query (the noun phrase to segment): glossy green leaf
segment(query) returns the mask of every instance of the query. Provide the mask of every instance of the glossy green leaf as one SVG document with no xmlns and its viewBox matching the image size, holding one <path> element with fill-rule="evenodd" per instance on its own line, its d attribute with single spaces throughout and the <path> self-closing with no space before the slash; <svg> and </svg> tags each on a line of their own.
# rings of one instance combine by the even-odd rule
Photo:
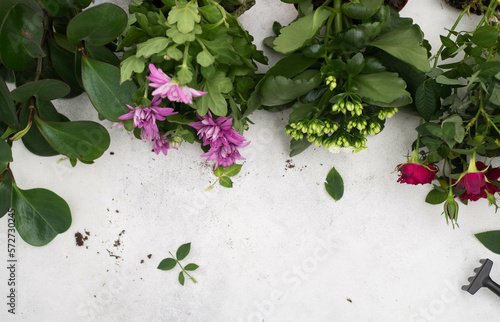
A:
<svg viewBox="0 0 500 322">
<path fill-rule="evenodd" d="M 290 152 L 289 156 L 292 157 L 293 157 L 301 153 L 307 149 L 312 143 L 305 139 L 299 140 L 291 139 L 290 144 Z"/>
<path fill-rule="evenodd" d="M 66 202 L 59 196 L 53 192 L 45 189 L 39 189 L 21 190 L 13 183 L 12 196 L 12 207 L 15 211 L 15 224 L 17 231 L 23 240 L 29 244 L 35 246 L 41 246 L 45 245 L 55 238 L 59 234 L 65 232 L 70 226 L 72 221 L 70 208 Z"/>
<path fill-rule="evenodd" d="M 166 258 L 162 260 L 157 268 L 157 269 L 164 270 L 170 270 L 174 268 L 176 266 L 177 262 L 175 259 L 171 258 Z"/>
<path fill-rule="evenodd" d="M 129 110 L 125 104 L 130 102 L 133 95 L 137 88 L 133 82 L 127 81 L 120 85 L 120 69 L 114 66 L 83 57 L 82 62 L 82 78 L 85 89 L 92 103 L 98 112 L 107 119 L 116 122 L 120 121 L 118 117 L 129 112 Z"/>
<path fill-rule="evenodd" d="M 185 277 L 184 276 L 183 271 L 179 272 L 179 274 L 178 279 L 180 284 L 183 285 L 184 285 L 185 281 Z"/>
<path fill-rule="evenodd" d="M 322 7 L 320 7 L 313 12 L 293 22 L 289 25 L 281 29 L 281 34 L 273 41 L 275 51 L 282 54 L 289 54 L 300 48 L 310 41 L 310 39 L 317 35 L 317 34 L 331 13 L 331 11 Z"/>
<path fill-rule="evenodd" d="M 194 30 L 195 24 L 201 22 L 201 17 L 199 14 L 197 1 L 191 1 L 186 4 L 178 3 L 170 10 L 167 20 L 169 24 L 177 24 L 176 26 L 179 31 L 184 34 L 188 33 Z"/>
<path fill-rule="evenodd" d="M 289 103 L 312 90 L 322 83 L 320 72 L 315 70 L 308 70 L 291 79 L 289 79 L 282 76 L 274 76 L 268 77 L 262 86 L 261 91 L 261 104 L 267 106 L 275 106 Z M 302 76 L 307 74 L 307 78 Z"/>
<path fill-rule="evenodd" d="M 231 179 L 230 178 L 226 176 L 221 176 L 219 180 L 220 185 L 227 188 L 231 188 L 233 187 L 233 183 Z"/>
<path fill-rule="evenodd" d="M 77 46 L 82 41 L 91 46 L 102 46 L 114 40 L 120 35 L 121 35 L 127 25 L 128 18 L 126 13 L 119 7 L 110 3 L 103 3 L 82 12 L 72 19 L 67 26 L 67 39 Z"/>
<path fill-rule="evenodd" d="M 89 6 L 92 0 L 39 0 L 50 13 L 55 16 L 64 16 L 68 14 L 73 10 L 78 9 L 83 9 Z"/>
<path fill-rule="evenodd" d="M 476 238 L 488 249 L 496 254 L 500 254 L 500 230 L 495 230 L 493 231 L 488 231 L 476 234 L 475 235 Z"/>
<path fill-rule="evenodd" d="M 121 67 L 120 71 L 121 73 L 120 84 L 124 82 L 129 79 L 132 75 L 134 73 L 141 73 L 144 71 L 145 67 L 146 59 L 142 57 L 138 57 L 134 55 L 129 57 L 121 62 Z"/>
<path fill-rule="evenodd" d="M 360 0 L 359 3 L 355 2 L 350 2 L 343 4 L 342 9 L 342 13 L 349 17 L 349 18 L 361 20 L 370 18 L 377 12 L 382 4 L 383 0 Z"/>
<path fill-rule="evenodd" d="M 56 42 L 51 39 L 48 41 L 50 53 L 50 58 L 55 70 L 64 81 L 71 86 L 79 90 L 83 90 L 77 75 L 78 75 L 77 70 L 81 70 L 81 60 L 77 61 L 76 57 L 74 52 L 69 51 L 59 46 Z M 78 66 L 75 65 L 79 62 Z"/>
<path fill-rule="evenodd" d="M 89 121 L 59 122 L 45 122 L 36 116 L 35 119 L 38 128 L 44 137 L 56 151 L 71 158 L 77 158 L 86 161 L 91 161 L 100 157 L 107 149 L 110 143 L 110 138 L 106 129 L 101 125 L 97 123 Z"/>
<path fill-rule="evenodd" d="M 12 160 L 12 155 L 11 148 L 7 142 L 3 140 L 0 140 L 0 175 L 3 173 L 7 166 Z"/>
<path fill-rule="evenodd" d="M 108 48 L 105 46 L 90 46 L 86 45 L 85 47 L 87 56 L 92 59 L 98 61 L 110 64 L 114 66 L 119 67 L 120 65 L 120 61 L 116 55 Z"/>
<path fill-rule="evenodd" d="M 336 201 L 340 200 L 342 198 L 344 191 L 344 185 L 343 180 L 341 176 L 335 168 L 334 166 L 329 172 L 326 178 L 325 187 L 326 190 L 331 197 Z"/>
<path fill-rule="evenodd" d="M 19 128 L 19 123 L 16 115 L 15 106 L 5 82 L 3 78 L 0 75 L 0 121 L 5 123 L 13 128 Z"/>
<path fill-rule="evenodd" d="M 9 171 L 8 173 L 8 171 L 3 174 L 3 178 L 2 179 L 2 174 L 0 172 L 0 218 L 1 218 L 10 210 L 11 206 L 12 184 L 12 178 Z"/>
<path fill-rule="evenodd" d="M 43 27 L 41 19 L 35 12 L 23 4 L 16 4 L 10 10 L 4 20 L 0 30 L 0 59 L 4 65 L 10 69 L 19 70 L 25 69 L 33 65 L 36 58 L 46 56 L 40 46 L 43 31 Z"/>
<path fill-rule="evenodd" d="M 188 255 L 190 251 L 191 243 L 187 243 L 182 245 L 177 249 L 176 254 L 177 261 L 178 260 L 182 260 Z"/>
<path fill-rule="evenodd" d="M 231 177 L 236 175 L 241 171 L 242 165 L 240 164 L 232 164 L 224 169 L 224 175 Z"/>
<path fill-rule="evenodd" d="M 397 73 L 383 72 L 378 73 L 368 74 L 360 74 L 353 78 L 358 86 L 357 94 L 367 103 L 379 106 L 388 107 L 399 107 L 410 104 L 412 101 L 411 94 L 406 89 L 406 84 L 403 79 L 400 78 Z"/>
<path fill-rule="evenodd" d="M 415 96 L 415 105 L 420 115 L 427 121 L 429 121 L 437 110 L 438 106 L 439 96 L 439 88 L 434 81 L 430 81 L 426 83 L 422 83 L 417 89 Z"/>
<path fill-rule="evenodd" d="M 432 189 L 427 195 L 425 200 L 427 203 L 435 205 L 443 203 L 447 198 L 448 197 L 448 193 L 449 192 L 436 189 Z"/>
<path fill-rule="evenodd" d="M 418 26 L 415 25 L 411 27 L 403 29 L 397 29 L 384 34 L 368 43 L 369 46 L 374 46 L 407 63 L 413 66 L 418 70 L 424 72 L 429 72 L 431 69 L 427 57 L 427 51 L 424 47 L 420 45 L 419 40 L 422 36 L 422 32 Z"/>
<path fill-rule="evenodd" d="M 31 126 L 28 132 L 23 136 L 22 140 L 25 147 L 32 153 L 41 156 L 54 156 L 59 154 L 45 139 L 39 131 L 37 126 Z M 37 101 L 38 115 L 39 113 L 40 118 L 46 121 L 60 122 L 69 121 L 67 118 L 58 113 L 53 104 L 49 101 Z M 20 114 L 21 126 L 23 128 L 27 127 L 30 111 L 28 104 L 25 104 L 22 109 Z"/>
<path fill-rule="evenodd" d="M 53 79 L 44 79 L 37 81 L 29 82 L 23 85 L 18 87 L 11 92 L 11 96 L 15 101 L 20 102 L 24 102 L 28 100 L 34 95 L 38 100 L 48 101 L 63 97 L 67 95 L 70 91 L 70 87 L 65 83 L 61 81 Z"/>
<path fill-rule="evenodd" d="M 189 264 L 188 264 L 183 268 L 187 271 L 193 271 L 197 269 L 198 268 L 200 267 L 196 264 L 192 263 Z"/>
</svg>

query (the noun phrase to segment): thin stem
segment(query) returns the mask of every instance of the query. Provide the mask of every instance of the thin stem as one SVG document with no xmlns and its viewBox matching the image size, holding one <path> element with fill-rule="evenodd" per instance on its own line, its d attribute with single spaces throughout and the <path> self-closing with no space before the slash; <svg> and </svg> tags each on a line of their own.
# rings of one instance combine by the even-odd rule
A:
<svg viewBox="0 0 500 322">
<path fill-rule="evenodd" d="M 174 257 L 177 263 L 181 268 L 184 273 L 195 283 L 197 283 L 196 279 L 189 274 L 184 268 L 174 255 L 169 251 L 169 252 L 173 259 Z"/>
<path fill-rule="evenodd" d="M 342 0 L 334 0 L 334 9 L 336 10 L 335 19 L 335 27 L 334 25 L 335 31 L 335 35 L 339 34 L 342 30 L 343 27 L 342 22 L 342 7 L 341 9 L 342 4 Z"/>
</svg>

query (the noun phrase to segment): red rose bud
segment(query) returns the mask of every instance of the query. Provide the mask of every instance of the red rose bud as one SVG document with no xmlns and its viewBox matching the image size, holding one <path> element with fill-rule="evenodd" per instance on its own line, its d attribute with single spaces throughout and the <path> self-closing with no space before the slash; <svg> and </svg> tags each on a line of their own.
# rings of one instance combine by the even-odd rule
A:
<svg viewBox="0 0 500 322">
<path fill-rule="evenodd" d="M 482 198 L 490 199 L 488 194 L 493 196 L 495 193 L 500 192 L 500 188 L 496 186 L 493 182 L 498 183 L 498 179 L 500 176 L 500 169 L 498 168 L 488 167 L 482 162 L 477 161 L 472 169 L 478 171 L 465 173 L 463 177 L 457 182 L 456 188 L 460 190 L 466 190 L 460 195 L 460 199 L 463 201 L 469 200 L 476 201 Z"/>
<path fill-rule="evenodd" d="M 424 165 L 416 163 L 405 163 L 397 166 L 397 170 L 401 173 L 397 181 L 401 183 L 405 183 L 414 185 L 423 184 L 430 184 L 434 179 L 438 168 L 435 164 L 430 164 Z"/>
</svg>

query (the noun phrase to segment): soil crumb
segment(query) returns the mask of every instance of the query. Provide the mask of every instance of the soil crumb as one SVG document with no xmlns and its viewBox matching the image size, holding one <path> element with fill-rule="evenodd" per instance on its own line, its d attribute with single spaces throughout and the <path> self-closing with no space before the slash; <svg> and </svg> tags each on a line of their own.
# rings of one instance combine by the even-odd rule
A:
<svg viewBox="0 0 500 322">
<path fill-rule="evenodd" d="M 78 246 L 82 246 L 84 245 L 84 241 L 88 240 L 88 236 L 83 237 L 83 236 L 80 232 L 76 232 L 78 233 L 75 233 L 75 238 L 77 247 Z M 90 233 L 84 232 L 88 235 L 90 235 Z"/>
<path fill-rule="evenodd" d="M 295 168 L 295 164 L 294 164 L 292 159 L 287 159 L 289 160 L 286 160 L 285 170 Z"/>
</svg>

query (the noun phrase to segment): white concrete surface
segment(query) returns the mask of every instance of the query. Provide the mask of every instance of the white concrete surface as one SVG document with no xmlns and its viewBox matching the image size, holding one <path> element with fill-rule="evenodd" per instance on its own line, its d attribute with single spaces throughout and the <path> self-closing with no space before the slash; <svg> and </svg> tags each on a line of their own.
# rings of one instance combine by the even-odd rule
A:
<svg viewBox="0 0 500 322">
<path fill-rule="evenodd" d="M 20 142 L 15 144 L 13 169 L 19 186 L 24 189 L 42 187 L 52 189 L 71 205 L 73 220 L 71 228 L 44 248 L 34 248 L 17 239 L 17 315 L 7 314 L 7 304 L 0 304 L 0 321 L 264 321 L 269 322 L 302 321 L 498 321 L 500 299 L 487 290 L 481 290 L 474 296 L 460 290 L 482 257 L 494 260 L 492 277 L 500 282 L 500 256 L 491 253 L 476 240 L 473 233 L 500 228 L 498 216 L 485 200 L 460 208 L 460 229 L 453 230 L 440 215 L 442 208 L 423 202 L 430 186 L 399 185 L 394 167 L 406 159 L 418 120 L 401 112 L 390 120 L 382 133 L 368 140 L 368 151 L 355 155 L 330 153 L 324 149 L 312 148 L 288 162 L 288 139 L 283 130 L 288 114 L 259 112 L 251 116 L 255 124 L 245 136 L 253 143 L 241 151 L 247 160 L 232 190 L 218 187 L 206 193 L 204 189 L 212 183 L 211 165 L 203 161 L 199 147 L 186 144 L 166 157 L 151 153 L 149 144 L 137 140 L 106 122 L 100 122 L 110 130 L 112 141 L 109 151 L 93 165 L 82 165 L 72 169 L 68 162 L 57 163 L 59 157 L 41 158 L 30 154 Z M 402 15 L 413 17 L 437 49 L 442 28 L 451 26 L 457 12 L 450 10 L 438 0 L 410 0 Z M 294 18 L 291 7 L 276 0 L 257 0 L 257 5 L 242 17 L 241 21 L 255 37 L 257 44 L 270 33 L 273 20 L 287 22 Z M 192 242 L 192 250 L 185 263 L 196 262 L 201 267 L 193 274 L 200 283 L 194 284 L 188 279 L 183 287 L 177 281 L 178 269 L 166 272 L 155 269 L 160 261 L 185 242 Z M 57 108 L 73 120 L 98 118 L 86 95 L 71 100 L 57 101 Z M 332 165 L 338 168 L 345 181 L 345 196 L 335 203 L 322 188 L 325 177 Z M 7 222 L 4 217 L 0 235 L 3 263 L 0 272 L 0 297 L 7 303 Z M 89 237 L 80 248 L 75 243 L 77 231 Z"/>
</svg>

